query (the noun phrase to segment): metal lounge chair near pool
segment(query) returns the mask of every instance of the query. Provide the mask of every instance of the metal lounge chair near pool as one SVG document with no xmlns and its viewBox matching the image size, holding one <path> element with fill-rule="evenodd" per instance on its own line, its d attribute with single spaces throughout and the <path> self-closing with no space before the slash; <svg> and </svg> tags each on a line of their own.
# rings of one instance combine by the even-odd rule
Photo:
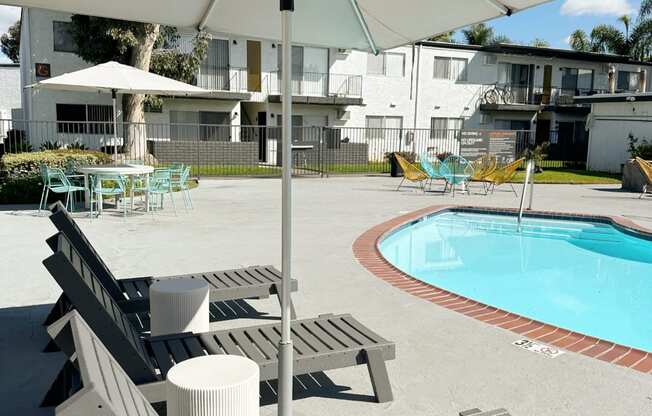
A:
<svg viewBox="0 0 652 416">
<path fill-rule="evenodd" d="M 432 186 L 432 181 L 436 179 L 443 179 L 440 172 L 441 162 L 436 158 L 434 163 L 426 152 L 425 153 L 420 156 L 420 165 L 422 170 L 428 175 L 429 179 L 429 190 Z"/>
<path fill-rule="evenodd" d="M 481 182 L 485 187 L 486 185 L 486 179 L 497 170 L 497 160 L 495 155 L 487 154 L 472 162 L 473 170 L 474 168 L 473 174 L 470 179 L 471 182 Z M 486 187 L 485 188 L 485 194 L 486 192 Z"/>
<path fill-rule="evenodd" d="M 424 182 L 429 179 L 429 176 L 415 165 L 411 163 L 397 153 L 394 153 L 394 156 L 401 167 L 403 171 L 403 178 L 398 187 L 397 188 L 397 192 L 406 180 L 418 184 L 420 189 L 424 190 Z"/>
<path fill-rule="evenodd" d="M 148 322 L 149 300 L 149 286 L 158 279 L 194 278 L 203 279 L 209 284 L 211 302 L 223 301 L 248 298 L 264 298 L 273 295 L 279 296 L 282 278 L 281 274 L 274 266 L 255 266 L 239 269 L 194 273 L 176 276 L 156 277 L 139 277 L 117 280 L 73 219 L 58 201 L 52 208 L 50 219 L 60 232 L 46 240 L 49 246 L 56 253 L 61 241 L 73 246 L 85 261 L 88 266 L 114 298 L 121 302 L 128 303 L 129 312 L 137 313 L 140 322 Z M 65 291 L 56 303 L 45 322 L 47 326 L 71 309 Z M 292 291 L 297 291 L 297 281 L 293 279 L 292 286 Z M 59 239 L 61 233 L 66 236 L 65 240 Z M 295 315 L 293 305 L 291 314 Z"/>
<path fill-rule="evenodd" d="M 448 157 L 441 165 L 440 172 L 442 176 L 446 181 L 445 192 L 449 185 L 454 196 L 456 185 L 466 185 L 473 174 L 473 168 L 469 162 L 463 157 L 454 155 Z M 468 186 L 464 189 L 470 194 Z"/>
<path fill-rule="evenodd" d="M 108 416 L 158 416 L 158 414 L 140 390 L 131 380 L 129 376 L 103 344 L 99 340 L 77 311 L 71 311 L 47 329 L 53 339 L 60 339 L 60 344 L 69 357 L 75 357 L 74 362 L 70 361 L 69 368 L 73 367 L 79 375 L 77 386 L 61 386 L 71 387 L 74 392 L 68 392 L 69 398 L 54 409 L 57 416 L 72 416 L 101 414 Z"/>
<path fill-rule="evenodd" d="M 526 159 L 522 158 L 503 167 L 496 169 L 493 173 L 489 175 L 485 178 L 489 185 L 486 191 L 487 194 L 490 190 L 493 193 L 496 187 L 504 184 L 508 183 L 516 196 L 518 196 L 513 184 L 509 183 L 514 177 L 518 168 L 522 165 L 525 160 Z"/>
<path fill-rule="evenodd" d="M 90 267 L 73 247 L 62 249 L 61 245 L 57 252 L 43 261 L 46 268 L 59 284 L 76 309 L 96 335 L 98 340 L 109 350 L 134 383 L 149 385 L 141 387 L 150 401 L 156 402 L 165 400 L 165 378 L 169 369 L 175 364 L 187 359 L 208 354 L 233 354 L 246 356 L 259 364 L 261 381 L 275 380 L 278 376 L 277 344 L 280 339 L 280 324 L 271 324 L 206 332 L 175 334 L 156 337 L 141 337 L 127 317 L 122 305 L 101 283 Z M 387 402 L 393 399 L 385 362 L 395 358 L 395 344 L 379 336 L 350 315 L 335 315 L 329 314 L 310 319 L 292 320 L 292 337 L 294 344 L 294 376 L 315 372 L 360 365 L 367 365 L 377 402 Z M 73 359 L 75 355 L 69 346 L 74 344 L 66 332 L 55 334 L 54 341 Z M 50 405 L 56 403 L 59 386 L 64 385 L 62 372 L 49 391 L 43 404 Z"/>
<path fill-rule="evenodd" d="M 648 193 L 652 193 L 652 163 L 649 162 L 637 156 L 636 161 L 638 166 L 646 181 L 646 183 L 643 187 L 642 192 L 640 199 L 641 199 Z"/>
</svg>

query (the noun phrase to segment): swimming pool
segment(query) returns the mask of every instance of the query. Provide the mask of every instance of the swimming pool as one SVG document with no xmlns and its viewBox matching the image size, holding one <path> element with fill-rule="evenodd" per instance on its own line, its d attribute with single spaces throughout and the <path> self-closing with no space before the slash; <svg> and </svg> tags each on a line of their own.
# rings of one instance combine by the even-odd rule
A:
<svg viewBox="0 0 652 416">
<path fill-rule="evenodd" d="M 515 216 L 444 211 L 403 227 L 384 238 L 379 245 L 380 252 L 392 265 L 421 281 L 491 306 L 545 323 L 627 346 L 652 352 L 652 320 L 649 316 L 652 310 L 652 241 L 625 232 L 607 223 L 536 218 L 524 218 L 522 232 L 517 233 Z"/>
</svg>

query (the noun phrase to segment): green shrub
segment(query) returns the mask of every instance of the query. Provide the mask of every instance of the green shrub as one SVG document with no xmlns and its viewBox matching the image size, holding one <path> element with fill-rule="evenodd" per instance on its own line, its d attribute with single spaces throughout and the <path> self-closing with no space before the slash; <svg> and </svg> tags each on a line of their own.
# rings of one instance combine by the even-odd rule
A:
<svg viewBox="0 0 652 416">
<path fill-rule="evenodd" d="M 40 199 L 43 184 L 41 180 L 39 165 L 43 163 L 50 167 L 64 169 L 69 161 L 73 161 L 79 165 L 90 165 L 107 164 L 112 161 L 109 155 L 96 151 L 74 150 L 62 149 L 12 154 L 5 154 L 0 160 L 0 204 L 37 203 Z"/>
<path fill-rule="evenodd" d="M 13 154 L 5 154 L 0 160 L 0 182 L 4 178 L 13 178 L 40 175 L 39 165 L 43 163 L 52 168 L 58 168 L 65 169 L 66 165 L 69 161 L 74 161 L 79 165 L 89 165 L 106 164 L 111 163 L 111 159 L 109 155 L 96 151 L 88 151 L 72 149 L 61 149 L 36 152 L 29 152 Z"/>
</svg>

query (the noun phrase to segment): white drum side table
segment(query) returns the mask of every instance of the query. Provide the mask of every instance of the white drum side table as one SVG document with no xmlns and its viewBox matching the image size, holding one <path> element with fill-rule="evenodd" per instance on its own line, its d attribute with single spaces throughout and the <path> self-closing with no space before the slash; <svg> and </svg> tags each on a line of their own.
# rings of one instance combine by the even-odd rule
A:
<svg viewBox="0 0 652 416">
<path fill-rule="evenodd" d="M 167 400 L 167 416 L 259 416 L 259 385 L 260 373 L 259 366 L 253 361 L 245 357 L 232 355 L 210 355 L 186 360 L 172 367 L 167 374 L 166 388 Z"/>
<path fill-rule="evenodd" d="M 151 284 L 150 289 L 151 336 L 188 332 L 200 333 L 209 331 L 209 285 L 202 279 L 164 279 Z"/>
</svg>

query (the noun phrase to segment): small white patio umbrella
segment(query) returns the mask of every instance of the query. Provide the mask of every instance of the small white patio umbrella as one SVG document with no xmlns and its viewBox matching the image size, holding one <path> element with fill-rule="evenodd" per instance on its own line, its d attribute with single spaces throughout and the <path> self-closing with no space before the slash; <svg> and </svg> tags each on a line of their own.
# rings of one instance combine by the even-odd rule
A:
<svg viewBox="0 0 652 416">
<path fill-rule="evenodd" d="M 91 67 L 50 78 L 28 86 L 33 88 L 66 91 L 111 93 L 113 108 L 114 152 L 117 157 L 117 94 L 146 94 L 176 96 L 184 96 L 210 94 L 207 90 L 142 70 L 126 65 L 111 61 Z"/>
<path fill-rule="evenodd" d="M 282 66 L 287 72 L 291 66 L 291 45 L 293 41 L 308 45 L 362 50 L 377 54 L 381 51 L 425 39 L 431 36 L 523 10 L 552 0 L 295 0 L 281 0 L 277 3 L 271 0 L 197 0 L 189 1 L 167 0 L 43 0 L 0 0 L 4 4 L 34 7 L 135 21 L 152 22 L 181 27 L 190 27 L 211 32 L 227 33 L 254 38 L 282 40 Z M 292 394 L 292 344 L 290 336 L 289 280 L 291 275 L 291 176 L 292 162 L 291 123 L 292 101 L 291 76 L 282 76 L 282 153 L 283 163 L 282 186 L 282 268 L 284 282 L 282 290 L 282 335 L 279 347 L 279 415 L 291 416 Z M 293 16 L 297 18 L 293 26 Z"/>
</svg>

